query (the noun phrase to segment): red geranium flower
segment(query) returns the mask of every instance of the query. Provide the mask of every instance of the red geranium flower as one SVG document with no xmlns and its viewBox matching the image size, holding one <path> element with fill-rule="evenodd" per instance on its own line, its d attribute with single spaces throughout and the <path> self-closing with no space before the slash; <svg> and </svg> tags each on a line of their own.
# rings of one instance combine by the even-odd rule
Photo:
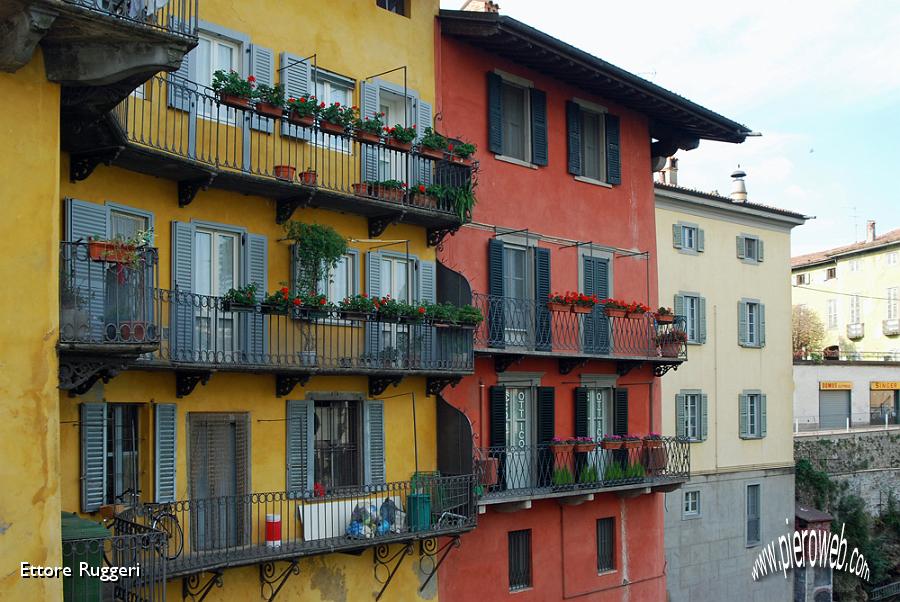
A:
<svg viewBox="0 0 900 602">
<path fill-rule="evenodd" d="M 294 298 L 293 300 L 293 304 L 294 306 L 298 306 L 301 305 L 301 299 L 299 298 Z"/>
<path fill-rule="evenodd" d="M 247 81 L 252 83 L 255 82 L 256 82 L 256 80 L 255 76 L 251 75 L 247 77 Z"/>
<path fill-rule="evenodd" d="M 320 305 L 325 305 L 326 303 L 326 299 L 324 298 L 320 298 Z"/>
<path fill-rule="evenodd" d="M 418 191 L 421 193 L 425 193 L 426 191 L 426 187 L 422 184 L 421 183 L 418 187 Z"/>
<path fill-rule="evenodd" d="M 419 314 L 424 314 L 426 313 L 426 309 L 425 308 L 420 306 L 417 311 L 418 311 Z"/>
<path fill-rule="evenodd" d="M 285 287 L 284 286 L 281 290 L 281 292 L 283 295 L 287 295 L 289 293 L 289 289 Z"/>
</svg>

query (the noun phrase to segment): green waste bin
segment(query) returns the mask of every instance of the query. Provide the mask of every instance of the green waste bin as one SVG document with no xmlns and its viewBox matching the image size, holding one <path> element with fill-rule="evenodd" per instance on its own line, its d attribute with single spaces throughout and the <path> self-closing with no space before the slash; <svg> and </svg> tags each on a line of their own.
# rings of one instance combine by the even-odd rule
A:
<svg viewBox="0 0 900 602">
<path fill-rule="evenodd" d="M 407 497 L 408 519 L 408 526 L 411 531 L 417 531 L 428 530 L 431 525 L 431 500 L 429 494 L 425 493 L 410 493 Z"/>
<path fill-rule="evenodd" d="M 61 519 L 61 528 L 63 547 L 63 566 L 71 569 L 72 577 L 64 577 L 64 602 L 100 602 L 102 598 L 102 583 L 98 577 L 79 576 L 79 564 L 85 561 L 90 567 L 103 567 L 103 540 L 109 536 L 109 532 L 101 524 L 82 518 L 75 514 L 63 512 Z"/>
</svg>

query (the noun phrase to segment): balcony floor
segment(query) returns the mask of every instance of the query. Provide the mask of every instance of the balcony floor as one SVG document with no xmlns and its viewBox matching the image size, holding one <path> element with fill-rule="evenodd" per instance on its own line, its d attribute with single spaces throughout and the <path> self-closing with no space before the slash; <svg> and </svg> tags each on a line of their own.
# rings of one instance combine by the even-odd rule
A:
<svg viewBox="0 0 900 602">
<path fill-rule="evenodd" d="M 478 506 L 487 506 L 501 504 L 509 504 L 542 499 L 560 499 L 595 494 L 612 493 L 637 490 L 649 488 L 653 490 L 669 490 L 676 489 L 688 481 L 688 477 L 660 477 L 615 485 L 605 486 L 601 482 L 595 485 L 573 486 L 566 486 L 563 490 L 553 487 L 536 488 L 526 491 L 511 490 L 485 494 L 478 502 Z"/>
</svg>

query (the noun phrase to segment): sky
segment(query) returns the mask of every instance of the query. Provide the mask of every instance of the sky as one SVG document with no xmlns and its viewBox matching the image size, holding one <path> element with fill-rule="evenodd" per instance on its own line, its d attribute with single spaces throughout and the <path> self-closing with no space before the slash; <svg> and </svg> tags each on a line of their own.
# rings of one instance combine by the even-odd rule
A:
<svg viewBox="0 0 900 602">
<path fill-rule="evenodd" d="M 761 133 L 737 145 L 702 140 L 698 149 L 679 152 L 678 185 L 727 195 L 731 188 L 730 174 L 739 165 L 747 174 L 748 199 L 816 217 L 792 232 L 792 254 L 797 255 L 864 239 L 866 219 L 876 220 L 878 234 L 900 227 L 900 203 L 895 197 L 900 169 L 900 113 L 900 4 L 893 0 L 792 0 L 744 2 L 613 2 L 594 0 L 497 0 L 502 14 L 518 19 Z M 441 0 L 441 8 L 458 9 L 463 0 Z"/>
</svg>

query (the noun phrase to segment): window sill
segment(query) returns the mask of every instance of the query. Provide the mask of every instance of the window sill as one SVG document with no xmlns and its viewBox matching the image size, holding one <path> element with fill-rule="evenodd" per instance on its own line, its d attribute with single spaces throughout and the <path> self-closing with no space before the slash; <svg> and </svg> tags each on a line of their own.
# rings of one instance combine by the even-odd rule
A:
<svg viewBox="0 0 900 602">
<path fill-rule="evenodd" d="M 741 258 L 737 258 L 743 263 L 749 265 L 758 265 L 763 262 L 755 259 Z"/>
<path fill-rule="evenodd" d="M 701 346 L 705 344 L 704 342 L 700 341 L 693 340 L 689 340 L 685 342 L 688 345 L 697 346 Z"/>
<path fill-rule="evenodd" d="M 761 435 L 739 435 L 740 439 L 745 440 L 751 441 L 754 440 L 761 440 L 765 438 L 765 436 Z"/>
<path fill-rule="evenodd" d="M 696 513 L 698 514 L 683 514 L 682 516 L 682 520 L 685 521 L 692 520 L 696 520 L 702 518 L 702 514 Z"/>
<path fill-rule="evenodd" d="M 538 166 L 534 164 L 517 158 L 499 154 L 495 154 L 494 157 L 498 160 L 520 166 L 536 170 L 538 169 Z"/>
<path fill-rule="evenodd" d="M 681 248 L 676 247 L 679 253 L 687 255 L 691 255 L 695 256 L 699 255 L 701 251 L 693 248 L 683 247 L 679 247 Z"/>
<path fill-rule="evenodd" d="M 618 573 L 618 569 L 611 569 L 607 570 L 601 571 L 598 572 L 598 576 L 605 576 L 612 575 Z"/>
<path fill-rule="evenodd" d="M 611 189 L 612 185 L 608 183 L 588 177 L 582 176 L 574 176 L 574 180 L 580 182 L 601 187 Z"/>
</svg>

